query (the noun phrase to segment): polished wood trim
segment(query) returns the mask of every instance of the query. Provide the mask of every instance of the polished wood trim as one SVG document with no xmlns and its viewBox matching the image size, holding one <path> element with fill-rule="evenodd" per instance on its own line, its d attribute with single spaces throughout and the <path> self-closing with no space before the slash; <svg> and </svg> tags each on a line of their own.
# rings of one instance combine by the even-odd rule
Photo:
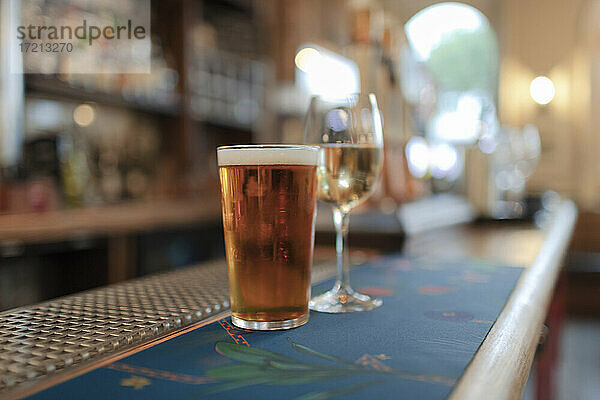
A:
<svg viewBox="0 0 600 400">
<path fill-rule="evenodd" d="M 66 210 L 58 210 L 35 213 L 0 215 L 0 245 L 57 241 L 89 237 L 95 235 L 103 235 L 124 234 L 146 230 L 204 222 L 220 221 L 220 207 L 216 197 L 212 198 L 201 199 L 146 201 L 99 207 L 89 207 Z"/>
<path fill-rule="evenodd" d="M 563 256 L 568 247 L 577 216 L 576 206 L 570 201 L 565 201 L 560 206 L 550 227 L 545 240 L 533 265 L 525 270 L 505 307 L 450 396 L 450 400 L 489 399 L 521 399 L 538 343 L 541 330 L 561 267 Z"/>
</svg>

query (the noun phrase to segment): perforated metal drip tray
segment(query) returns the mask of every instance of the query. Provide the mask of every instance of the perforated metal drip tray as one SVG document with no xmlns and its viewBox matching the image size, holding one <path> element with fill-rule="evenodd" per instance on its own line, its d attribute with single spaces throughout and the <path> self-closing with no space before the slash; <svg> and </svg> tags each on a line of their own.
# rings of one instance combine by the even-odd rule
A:
<svg viewBox="0 0 600 400">
<path fill-rule="evenodd" d="M 7 311 L 0 314 L 0 396 L 8 395 L 43 378 L 90 361 L 121 352 L 212 316 L 229 308 L 229 299 L 226 268 L 224 260 L 130 281 L 61 298 L 40 304 Z"/>
</svg>

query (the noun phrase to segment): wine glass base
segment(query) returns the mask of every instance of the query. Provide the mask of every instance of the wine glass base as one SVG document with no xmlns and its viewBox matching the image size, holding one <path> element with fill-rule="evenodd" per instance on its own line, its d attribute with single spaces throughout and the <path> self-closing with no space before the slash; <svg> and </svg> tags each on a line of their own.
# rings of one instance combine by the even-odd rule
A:
<svg viewBox="0 0 600 400">
<path fill-rule="evenodd" d="M 330 313 L 344 313 L 369 311 L 382 305 L 383 301 L 378 298 L 374 298 L 360 293 L 354 292 L 352 289 L 340 290 L 333 289 L 321 295 L 313 297 L 309 303 L 309 308 L 314 311 Z"/>
</svg>

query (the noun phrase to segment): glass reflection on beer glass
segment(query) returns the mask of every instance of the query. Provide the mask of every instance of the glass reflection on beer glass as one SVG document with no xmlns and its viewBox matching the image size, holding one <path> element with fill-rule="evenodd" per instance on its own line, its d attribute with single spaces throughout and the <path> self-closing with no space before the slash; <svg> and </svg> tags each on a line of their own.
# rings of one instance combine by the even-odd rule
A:
<svg viewBox="0 0 600 400">
<path fill-rule="evenodd" d="M 294 328 L 307 322 L 309 317 L 308 306 L 310 295 L 311 268 L 314 242 L 314 228 L 316 211 L 318 146 L 258 145 L 218 147 L 217 152 L 221 188 L 222 210 L 233 324 L 240 328 L 266 330 Z"/>
<path fill-rule="evenodd" d="M 349 278 L 349 263 L 347 237 L 350 211 L 369 197 L 377 182 L 382 168 L 383 158 L 383 139 L 382 122 L 376 99 L 374 94 L 363 95 L 357 94 L 341 100 L 333 101 L 317 97 L 312 97 L 306 119 L 305 143 L 320 146 L 320 152 L 318 172 L 318 199 L 332 205 L 334 225 L 336 229 L 337 281 L 330 291 L 311 299 L 310 306 L 311 310 L 333 313 L 368 311 L 382 305 L 382 300 L 356 292 L 351 288 Z"/>
</svg>

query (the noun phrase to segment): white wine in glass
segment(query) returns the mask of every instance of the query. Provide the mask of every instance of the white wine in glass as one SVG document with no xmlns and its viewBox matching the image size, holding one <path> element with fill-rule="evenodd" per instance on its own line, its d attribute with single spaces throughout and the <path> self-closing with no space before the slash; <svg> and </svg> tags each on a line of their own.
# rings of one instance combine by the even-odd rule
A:
<svg viewBox="0 0 600 400">
<path fill-rule="evenodd" d="M 331 204 L 345 213 L 349 212 L 369 196 L 381 171 L 381 148 L 371 144 L 342 144 L 327 144 L 321 145 L 320 158 L 318 173 L 319 184 L 318 193 L 318 199 Z"/>
<path fill-rule="evenodd" d="M 312 310 L 333 313 L 367 311 L 382 305 L 382 300 L 356 292 L 351 288 L 349 278 L 349 260 L 347 243 L 349 215 L 350 211 L 369 197 L 378 181 L 383 161 L 383 141 L 382 122 L 374 93 L 367 95 L 353 95 L 342 101 L 332 102 L 323 100 L 317 97 L 312 98 L 306 121 L 305 143 L 320 146 L 318 173 L 318 198 L 332 205 L 334 223 L 336 230 L 337 277 L 335 285 L 330 291 L 312 298 L 309 305 Z"/>
</svg>

